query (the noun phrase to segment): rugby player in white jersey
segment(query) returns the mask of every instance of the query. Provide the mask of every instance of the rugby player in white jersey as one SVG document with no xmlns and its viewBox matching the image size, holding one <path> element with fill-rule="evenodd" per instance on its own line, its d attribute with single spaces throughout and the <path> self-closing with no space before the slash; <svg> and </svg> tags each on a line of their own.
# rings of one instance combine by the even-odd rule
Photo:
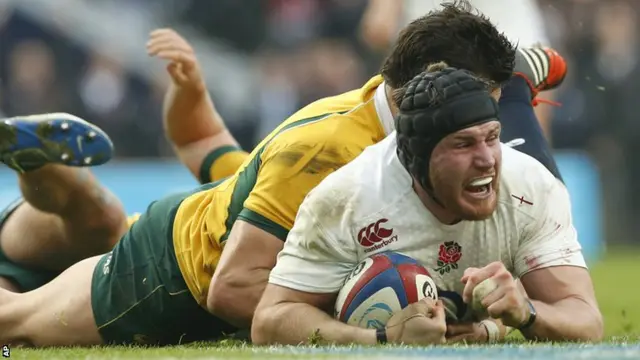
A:
<svg viewBox="0 0 640 360">
<path fill-rule="evenodd" d="M 423 344 L 446 342 L 445 308 L 460 321 L 469 321 L 476 316 L 469 305 L 473 289 L 484 280 L 493 279 L 498 285 L 482 302 L 491 317 L 512 328 L 519 329 L 526 338 L 542 340 L 600 340 L 603 335 L 603 321 L 595 298 L 592 284 L 571 219 L 569 194 L 562 183 L 547 169 L 532 157 L 501 144 L 498 105 L 483 82 L 467 71 L 448 68 L 439 71 L 422 73 L 394 94 L 399 113 L 395 120 L 396 131 L 380 143 L 368 148 L 352 162 L 330 175 L 308 195 L 300 207 L 293 227 L 270 275 L 269 282 L 253 319 L 251 340 L 260 344 L 276 343 L 295 344 L 308 341 L 313 333 L 328 342 L 373 344 L 384 341 Z M 343 282 L 355 266 L 366 257 L 385 251 L 396 251 L 415 258 L 428 269 L 446 303 L 425 300 L 409 306 L 391 318 L 385 330 L 357 328 L 340 322 L 324 312 L 332 308 Z M 359 230 L 386 218 L 385 226 L 397 239 L 377 247 L 359 238 Z M 443 259 L 440 248 L 453 247 L 459 257 Z M 519 290 L 515 278 L 520 280 L 527 294 Z"/>
</svg>

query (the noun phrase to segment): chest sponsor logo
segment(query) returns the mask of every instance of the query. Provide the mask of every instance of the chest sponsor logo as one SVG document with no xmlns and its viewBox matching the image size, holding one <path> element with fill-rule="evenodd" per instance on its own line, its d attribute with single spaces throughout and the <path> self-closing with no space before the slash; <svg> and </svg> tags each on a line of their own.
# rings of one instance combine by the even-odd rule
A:
<svg viewBox="0 0 640 360">
<path fill-rule="evenodd" d="M 393 228 L 384 227 L 384 224 L 388 222 L 387 218 L 382 218 L 362 228 L 358 233 L 357 237 L 359 244 L 365 248 L 364 252 L 366 253 L 374 251 L 388 245 L 393 242 L 397 241 L 398 237 L 393 234 Z"/>
</svg>

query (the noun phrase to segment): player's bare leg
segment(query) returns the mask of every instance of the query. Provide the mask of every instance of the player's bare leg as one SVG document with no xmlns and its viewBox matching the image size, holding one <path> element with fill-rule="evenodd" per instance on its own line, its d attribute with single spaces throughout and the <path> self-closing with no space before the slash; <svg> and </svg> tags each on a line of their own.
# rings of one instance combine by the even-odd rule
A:
<svg viewBox="0 0 640 360">
<path fill-rule="evenodd" d="M 3 289 L 13 292 L 21 292 L 20 288 L 15 282 L 10 279 L 4 277 L 0 277 L 0 288 Z"/>
<path fill-rule="evenodd" d="M 96 256 L 82 261 L 72 266 L 49 283 L 33 291 L 21 294 L 0 289 L 0 341 L 4 344 L 35 346 L 99 345 L 103 343 L 95 323 L 91 303 L 91 283 L 94 269 L 101 256 Z"/>
<path fill-rule="evenodd" d="M 96 127 L 76 117 L 66 114 L 46 114 L 36 116 L 11 118 L 0 121 L 0 156 L 6 165 L 17 171 L 21 191 L 25 201 L 6 220 L 0 232 L 0 243 L 6 256 L 15 262 L 44 269 L 61 270 L 82 259 L 109 251 L 126 229 L 126 219 L 122 205 L 110 192 L 102 187 L 88 170 L 79 167 L 103 164 L 112 156 L 112 145 L 107 135 Z"/>
</svg>

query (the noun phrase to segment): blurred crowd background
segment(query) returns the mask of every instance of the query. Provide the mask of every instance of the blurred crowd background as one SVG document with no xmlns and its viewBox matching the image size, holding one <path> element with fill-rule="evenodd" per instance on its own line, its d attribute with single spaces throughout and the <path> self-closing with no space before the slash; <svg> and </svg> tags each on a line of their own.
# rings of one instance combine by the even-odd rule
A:
<svg viewBox="0 0 640 360">
<path fill-rule="evenodd" d="M 161 104 L 168 79 L 161 61 L 147 57 L 144 44 L 151 29 L 171 26 L 185 36 L 193 45 L 206 73 L 208 85 L 218 109 L 244 148 L 248 149 L 296 109 L 315 99 L 358 87 L 376 72 L 397 30 L 407 18 L 420 16 L 419 0 L 386 0 L 386 4 L 373 0 L 1 0 L 0 5 L 0 111 L 6 116 L 33 113 L 61 111 L 77 114 L 102 127 L 114 140 L 119 158 L 164 158 L 174 156 L 162 133 Z M 562 106 L 539 105 L 548 112 L 548 133 L 557 152 L 587 153 L 596 165 L 600 176 L 607 241 L 637 241 L 634 236 L 640 229 L 640 154 L 640 122 L 635 108 L 640 85 L 640 44 L 638 36 L 638 14 L 640 2 L 632 0 L 531 0 L 513 0 L 497 9 L 503 22 L 519 7 L 526 7 L 520 16 L 538 16 L 540 23 L 532 32 L 539 33 L 569 61 L 569 76 L 552 97 Z M 382 12 L 390 21 L 372 19 L 371 8 L 374 2 L 390 7 Z M 404 2 L 406 6 L 399 13 L 396 4 Z M 497 0 L 471 0 L 485 3 Z M 535 12 L 525 6 L 536 6 Z"/>
</svg>

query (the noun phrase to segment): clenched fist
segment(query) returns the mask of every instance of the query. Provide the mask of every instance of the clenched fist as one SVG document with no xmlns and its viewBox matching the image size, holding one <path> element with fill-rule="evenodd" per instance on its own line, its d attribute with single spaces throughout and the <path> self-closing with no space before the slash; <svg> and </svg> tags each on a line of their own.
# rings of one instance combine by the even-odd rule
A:
<svg viewBox="0 0 640 360">
<path fill-rule="evenodd" d="M 445 317 L 444 304 L 440 301 L 436 302 L 429 298 L 425 298 L 415 303 L 411 304 L 391 317 L 386 326 L 388 341 L 392 343 L 415 344 L 423 345 L 436 344 L 443 344 L 446 340 L 445 336 L 447 328 Z"/>
<path fill-rule="evenodd" d="M 205 92 L 206 86 L 194 51 L 191 46 L 185 39 L 172 29 L 158 29 L 151 32 L 149 40 L 146 45 L 148 54 L 155 57 L 168 61 L 167 70 L 175 86 L 179 87 L 183 90 Z"/>
<path fill-rule="evenodd" d="M 463 292 L 463 301 L 471 305 L 474 288 L 484 281 L 489 279 L 494 282 L 494 290 L 485 295 L 481 301 L 482 306 L 486 309 L 489 316 L 495 319 L 501 319 L 503 324 L 511 327 L 518 328 L 526 322 L 529 317 L 529 308 L 526 299 L 519 289 L 515 280 L 511 274 L 501 262 L 494 262 L 480 269 L 476 268 L 470 268 L 466 269 L 461 280 L 465 285 Z"/>
</svg>

